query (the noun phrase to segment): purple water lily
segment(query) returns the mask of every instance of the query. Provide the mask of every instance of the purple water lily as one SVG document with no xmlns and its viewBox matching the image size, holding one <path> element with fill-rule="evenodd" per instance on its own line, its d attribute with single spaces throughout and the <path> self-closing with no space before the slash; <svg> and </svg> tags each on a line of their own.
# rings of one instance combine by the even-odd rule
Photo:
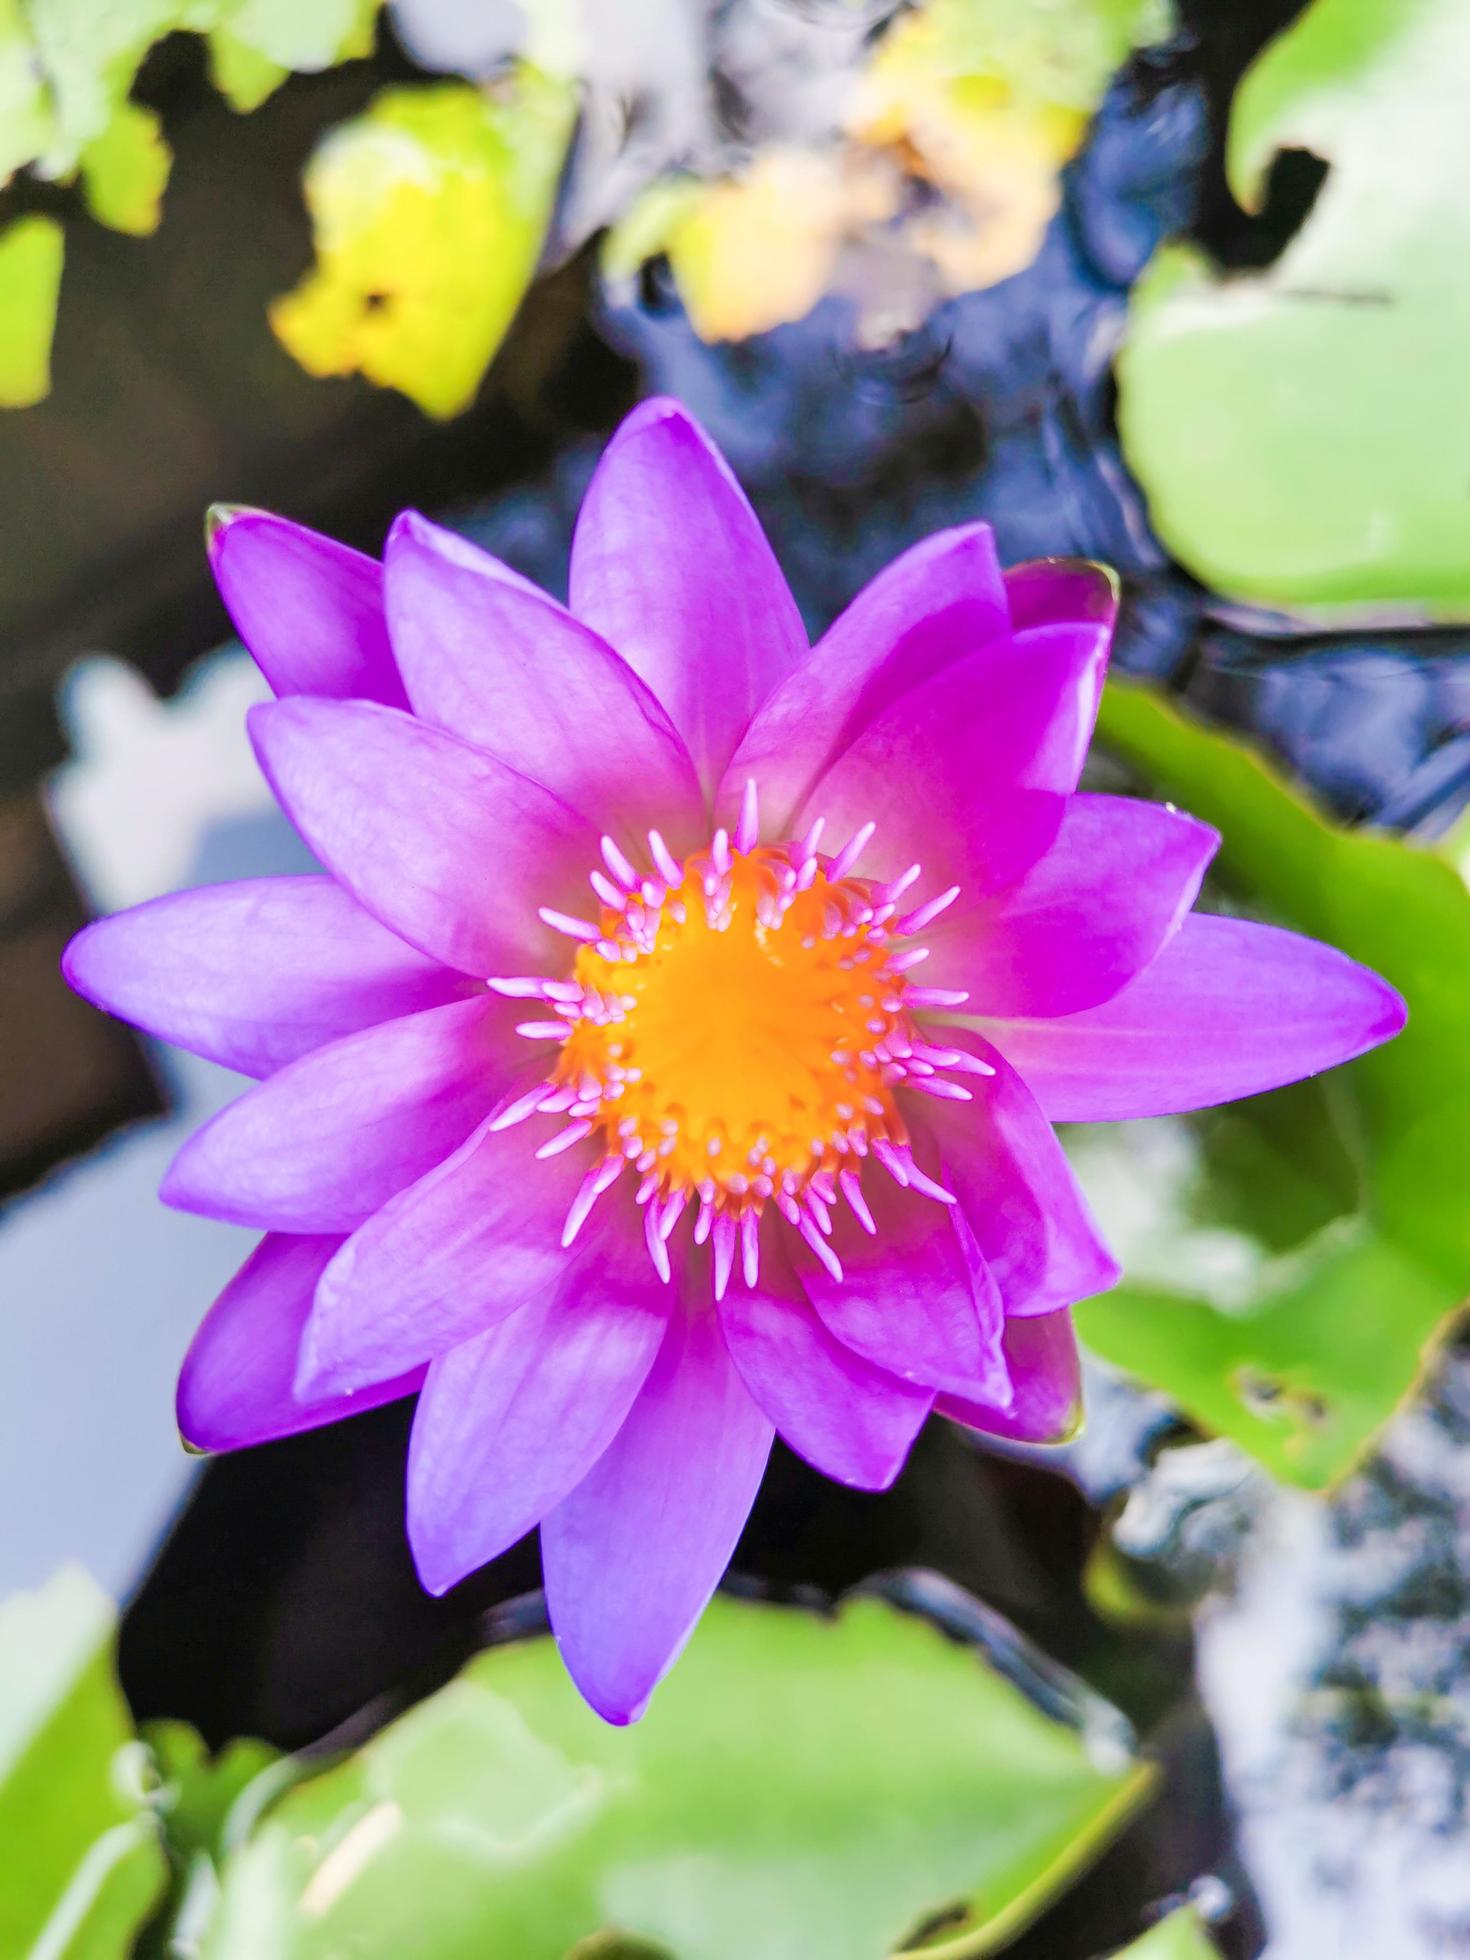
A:
<svg viewBox="0 0 1470 1960">
<path fill-rule="evenodd" d="M 1404 1009 L 1384 981 L 1323 944 L 1263 925 L 1189 913 L 1217 835 L 1177 810 L 1076 789 L 1104 678 L 1116 585 L 1098 566 L 1048 561 L 1001 572 L 985 525 L 942 532 L 897 559 L 811 648 L 769 546 L 724 461 L 678 405 L 653 400 L 629 417 L 602 458 L 575 531 L 568 610 L 482 552 L 411 513 L 394 524 L 382 565 L 264 512 L 226 512 L 211 542 L 216 575 L 237 627 L 280 699 L 249 716 L 263 771 L 327 875 L 248 881 L 166 897 L 85 929 L 65 960 L 73 987 L 152 1032 L 261 1080 L 185 1144 L 163 1184 L 167 1202 L 267 1233 L 200 1327 L 179 1382 L 179 1427 L 193 1444 L 217 1451 L 290 1434 L 419 1389 L 408 1468 L 408 1531 L 423 1584 L 440 1593 L 539 1524 L 550 1615 L 567 1664 L 587 1700 L 610 1721 L 634 1720 L 689 1634 L 733 1551 L 777 1432 L 820 1471 L 862 1489 L 890 1484 L 930 1409 L 1003 1437 L 1056 1441 L 1077 1425 L 1080 1378 L 1069 1307 L 1118 1276 L 1050 1126 L 1188 1110 L 1266 1089 L 1346 1060 L 1397 1032 Z"/>
</svg>

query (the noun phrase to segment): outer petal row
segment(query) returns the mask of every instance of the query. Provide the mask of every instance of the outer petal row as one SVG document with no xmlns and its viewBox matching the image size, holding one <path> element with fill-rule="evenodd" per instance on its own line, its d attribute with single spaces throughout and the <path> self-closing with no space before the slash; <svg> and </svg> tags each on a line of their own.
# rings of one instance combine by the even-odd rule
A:
<svg viewBox="0 0 1470 1960">
<path fill-rule="evenodd" d="M 512 1054 L 511 1004 L 482 993 L 476 998 L 410 1015 L 344 1038 L 294 1061 L 229 1105 L 197 1130 L 176 1156 L 160 1188 L 164 1202 L 239 1224 L 291 1232 L 349 1232 L 373 1216 L 387 1201 L 454 1151 L 495 1104 L 522 1058 Z"/>
<path fill-rule="evenodd" d="M 278 696 L 305 695 L 369 699 L 397 707 L 407 705 L 384 620 L 382 567 L 374 560 L 310 529 L 262 511 L 218 506 L 211 514 L 210 559 L 220 593 L 242 639 Z"/>
<path fill-rule="evenodd" d="M 483 751 L 397 711 L 365 703 L 294 699 L 251 709 L 248 721 L 259 759 L 278 800 L 318 859 L 377 918 L 430 957 L 477 977 L 545 970 L 558 942 L 537 916 L 540 906 L 566 907 L 597 850 L 597 834 L 588 821 L 549 791 Z"/>
<path fill-rule="evenodd" d="M 250 1446 L 327 1424 L 416 1391 L 423 1379 L 422 1368 L 372 1385 L 363 1395 L 297 1399 L 292 1391 L 297 1357 L 318 1280 L 342 1240 L 336 1237 L 268 1235 L 219 1296 L 197 1331 L 181 1371 L 177 1394 L 177 1422 L 185 1442 L 200 1450 L 225 1451 Z"/>
<path fill-rule="evenodd" d="M 765 1470 L 774 1430 L 738 1374 L 705 1293 L 697 1303 L 684 1291 L 645 1384 L 615 1439 L 582 1482 L 541 1524 L 542 1561 L 552 1625 L 569 1670 L 588 1702 L 611 1723 L 634 1721 L 686 1642 L 734 1550 Z"/>
<path fill-rule="evenodd" d="M 385 554 L 387 611 L 393 642 L 416 715 L 470 742 L 556 794 L 625 846 L 639 847 L 639 833 L 657 826 L 681 853 L 703 840 L 703 798 L 688 751 L 650 688 L 600 636 L 543 592 L 473 545 L 409 512 L 392 527 Z"/>
<path fill-rule="evenodd" d="M 308 876 L 243 880 L 162 897 L 85 927 L 68 946 L 62 967 L 68 983 L 85 998 L 178 1046 L 251 1076 L 264 1076 L 315 1048 L 374 1024 L 469 996 L 476 983 L 416 951 L 380 924 L 331 878 Z"/>
<path fill-rule="evenodd" d="M 793 599 L 768 543 L 727 463 L 688 414 L 674 401 L 655 399 L 643 403 L 625 420 L 603 454 L 580 510 L 571 554 L 570 595 L 572 613 L 608 641 L 651 688 L 686 741 L 707 795 L 712 795 L 751 715 L 807 654 L 807 638 Z"/>
<path fill-rule="evenodd" d="M 1167 807 L 1120 797 L 1080 794 L 1064 798 L 1055 839 L 1033 865 L 1003 891 L 963 896 L 924 934 L 931 953 L 924 980 L 970 991 L 970 1011 L 995 1016 L 1054 1016 L 1090 1007 L 1120 991 L 1155 959 L 1191 907 L 1220 838 L 1212 828 Z"/>
<path fill-rule="evenodd" d="M 1051 1121 L 1111 1121 L 1194 1110 L 1266 1091 L 1343 1063 L 1396 1035 L 1406 1020 L 1403 1000 L 1383 978 L 1326 944 L 1271 926 L 1206 914 L 1191 915 L 1143 973 L 1105 1003 L 1055 1019 L 1000 1019 L 979 1022 L 1029 1084 Z"/>
</svg>

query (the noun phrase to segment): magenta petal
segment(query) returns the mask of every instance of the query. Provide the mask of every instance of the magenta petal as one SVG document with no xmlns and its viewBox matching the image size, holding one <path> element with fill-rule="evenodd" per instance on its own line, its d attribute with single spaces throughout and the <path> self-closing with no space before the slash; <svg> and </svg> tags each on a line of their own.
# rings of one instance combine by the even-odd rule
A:
<svg viewBox="0 0 1470 1960">
<path fill-rule="evenodd" d="M 1005 571 L 1004 584 L 1012 629 L 1018 631 L 1040 625 L 1092 623 L 1111 633 L 1116 620 L 1120 596 L 1120 581 L 1110 568 L 1094 561 L 1069 558 L 1048 558 L 1021 563 Z"/>
<path fill-rule="evenodd" d="M 1034 626 L 951 663 L 908 691 L 858 733 L 810 789 L 794 828 L 822 815 L 832 837 L 843 837 L 871 818 L 879 826 L 870 864 L 896 867 L 919 860 L 940 884 L 958 883 L 971 898 L 1017 879 L 1055 836 L 1061 797 L 1074 790 L 1094 725 L 1106 664 L 1108 637 L 1100 624 Z M 1022 853 L 1006 840 L 1029 805 L 1048 816 Z"/>
<path fill-rule="evenodd" d="M 714 791 L 752 713 L 807 654 L 807 640 L 797 609 L 762 530 L 728 465 L 687 411 L 669 399 L 645 401 L 624 421 L 603 454 L 584 501 L 574 535 L 570 575 L 571 610 L 613 646 L 654 691 L 684 738 L 707 792 Z"/>
<path fill-rule="evenodd" d="M 381 567 L 372 559 L 303 526 L 262 511 L 241 509 L 221 514 L 211 533 L 209 551 L 216 582 L 238 633 L 277 695 L 352 697 L 403 707 L 407 702 L 389 642 L 383 608 Z"/>
<path fill-rule="evenodd" d="M 540 971 L 566 945 L 538 920 L 539 906 L 565 907 L 596 857 L 597 832 L 549 791 L 468 744 L 395 711 L 361 703 L 289 700 L 250 710 L 249 727 L 261 764 L 282 807 L 319 860 L 378 918 L 421 951 L 461 971 L 482 977 Z"/>
<path fill-rule="evenodd" d="M 681 1651 L 728 1563 L 760 1484 L 774 1434 L 731 1361 L 709 1300 L 707 1269 L 697 1299 L 686 1297 L 672 1315 L 655 1364 L 619 1434 L 582 1483 L 541 1524 L 542 1561 L 551 1621 L 565 1664 L 587 1702 L 610 1723 L 625 1724 L 640 1717 L 653 1690 Z"/>
<path fill-rule="evenodd" d="M 758 709 L 726 771 L 719 801 L 722 811 L 733 812 L 748 778 L 758 780 L 764 812 L 776 835 L 794 829 L 795 814 L 827 765 L 901 697 L 947 666 L 1009 632 L 1006 595 L 989 525 L 973 524 L 932 535 L 890 564 L 857 595 L 800 666 Z"/>
<path fill-rule="evenodd" d="M 427 1590 L 438 1595 L 515 1543 L 576 1486 L 613 1441 L 648 1373 L 663 1337 L 671 1297 L 650 1266 L 642 1237 L 619 1219 L 622 1230 L 605 1231 L 597 1247 L 550 1297 L 532 1304 L 433 1362 L 415 1418 L 408 1464 L 408 1526 L 418 1573 Z"/>
<path fill-rule="evenodd" d="M 677 851 L 699 843 L 704 800 L 687 749 L 649 687 L 606 642 L 543 592 L 473 545 L 409 512 L 395 522 L 386 551 L 386 600 L 394 644 L 416 714 L 485 750 L 547 788 L 624 844 L 637 847 L 649 827 L 659 827 Z"/>
<path fill-rule="evenodd" d="M 842 839 L 871 819 L 879 832 L 859 868 L 877 875 L 920 861 L 928 874 L 927 892 L 958 884 L 967 905 L 1018 882 L 1054 842 L 1090 739 L 1106 665 L 1107 635 L 1102 627 L 1090 623 L 1035 627 L 953 662 L 905 694 L 864 729 L 815 782 L 795 823 L 797 832 L 819 815 L 827 821 L 829 838 Z"/>
<path fill-rule="evenodd" d="M 1113 1287 L 1120 1276 L 1050 1124 L 1023 1081 L 994 1048 L 967 1029 L 945 1027 L 942 1037 L 949 1046 L 972 1054 L 996 1071 L 993 1075 L 959 1077 L 974 1099 L 966 1103 L 931 1101 L 921 1119 L 939 1152 L 939 1178 L 957 1197 L 1009 1315 L 1046 1315 Z"/>
<path fill-rule="evenodd" d="M 839 1281 L 801 1245 L 793 1253 L 802 1288 L 831 1335 L 879 1367 L 919 1386 L 973 1393 L 990 1386 L 1003 1393 L 1004 1374 L 998 1357 L 1003 1315 L 999 1293 L 957 1234 L 950 1207 L 898 1187 L 871 1169 L 863 1180 L 863 1192 L 877 1229 L 870 1237 L 844 1206 L 835 1213 L 831 1245 L 844 1271 Z"/>
<path fill-rule="evenodd" d="M 454 1151 L 496 1103 L 521 1056 L 510 1057 L 512 1004 L 484 996 L 424 1011 L 343 1038 L 289 1064 L 215 1115 L 184 1144 L 165 1176 L 159 1193 L 168 1204 L 228 1221 L 290 1232 L 350 1232 L 392 1197 Z"/>
<path fill-rule="evenodd" d="M 192 1342 L 177 1385 L 177 1421 L 183 1439 L 196 1450 L 223 1451 L 246 1447 L 321 1426 L 412 1393 L 420 1386 L 422 1370 L 371 1385 L 358 1394 L 297 1401 L 292 1390 L 300 1342 L 318 1278 L 341 1241 L 335 1237 L 267 1235 L 214 1303 Z"/>
<path fill-rule="evenodd" d="M 1039 1443 L 1060 1443 L 1072 1439 L 1082 1423 L 1082 1390 L 1079 1358 L 1071 1313 L 1066 1308 L 1047 1315 L 1010 1321 L 1005 1329 L 1004 1354 L 1013 1394 L 1008 1409 L 987 1402 L 944 1395 L 937 1400 L 936 1411 L 971 1428 L 1012 1440 Z"/>
<path fill-rule="evenodd" d="M 734 1286 L 717 1309 L 726 1343 L 748 1389 L 788 1445 L 822 1473 L 850 1486 L 875 1490 L 887 1488 L 897 1476 L 934 1400 L 932 1389 L 911 1384 L 863 1359 L 857 1352 L 833 1337 L 810 1306 L 799 1285 L 770 1246 L 764 1254 L 758 1287 Z"/>
<path fill-rule="evenodd" d="M 563 1224 L 579 1178 L 562 1157 L 541 1161 L 534 1156 L 534 1139 L 519 1127 L 495 1132 L 490 1119 L 454 1152 L 380 1210 L 347 1241 L 322 1279 L 303 1354 L 298 1390 L 313 1394 L 346 1390 L 437 1357 L 479 1334 L 561 1283 L 575 1257 L 560 1246 Z"/>
<path fill-rule="evenodd" d="M 1109 1121 L 1189 1111 L 1269 1090 L 1346 1062 L 1398 1034 L 1407 1016 L 1401 996 L 1378 975 L 1327 944 L 1279 928 L 1215 915 L 1190 915 L 1152 964 L 1122 991 L 1101 1005 L 1051 1021 L 987 1021 L 985 1030 L 1022 1074 L 1052 1121 Z"/>
<path fill-rule="evenodd" d="M 1063 1015 L 1089 1007 L 1116 994 L 1156 958 L 1189 910 L 1219 839 L 1213 829 L 1165 806 L 1110 796 L 1082 794 L 1069 798 L 1054 844 L 1013 887 L 971 904 L 964 897 L 924 934 L 932 952 L 923 974 L 926 983 L 965 988 L 971 996 L 966 1012 L 994 1017 Z"/>
<path fill-rule="evenodd" d="M 62 962 L 67 982 L 84 997 L 169 1042 L 250 1076 L 264 1076 L 317 1047 L 385 1020 L 464 998 L 476 983 L 419 953 L 380 924 L 329 877 L 247 879 L 164 897 L 89 925 L 72 940 Z"/>
</svg>

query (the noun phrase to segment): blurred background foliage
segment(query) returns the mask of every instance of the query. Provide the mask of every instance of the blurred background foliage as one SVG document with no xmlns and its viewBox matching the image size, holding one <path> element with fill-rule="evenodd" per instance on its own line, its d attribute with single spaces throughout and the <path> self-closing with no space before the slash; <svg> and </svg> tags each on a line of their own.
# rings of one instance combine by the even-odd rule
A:
<svg viewBox="0 0 1470 1960">
<path fill-rule="evenodd" d="M 1064 1454 L 985 1451 L 933 1427 L 888 1498 L 831 1491 L 780 1452 L 736 1562 L 750 1597 L 720 1599 L 638 1731 L 603 1731 L 572 1696 L 541 1623 L 529 1546 L 438 1603 L 419 1596 L 400 1543 L 401 1408 L 210 1468 L 143 1578 L 123 1617 L 74 1569 L 0 1607 L 0 1953 L 79 1959 L 514 1953 L 518 1959 L 1012 1953 L 1019 1960 L 1201 1960 L 1353 1953 L 1435 1954 L 1470 1936 L 1470 1886 L 1433 1849 L 1466 1820 L 1470 1662 L 1470 1376 L 1456 1316 L 1470 1291 L 1470 891 L 1465 228 L 1470 22 L 1458 0 L 746 0 L 392 0 L 0 0 L 0 405 L 0 465 L 15 512 L 0 606 L 0 816 L 15 888 L 0 885 L 0 987 L 33 1017 L 0 1107 L 0 1173 L 16 1191 L 121 1123 L 216 1090 L 153 1075 L 136 1044 L 46 990 L 79 905 L 51 826 L 107 905 L 147 895 L 110 819 L 152 772 L 149 861 L 178 884 L 217 848 L 221 815 L 257 824 L 203 690 L 163 710 L 127 675 L 83 673 L 117 753 L 83 752 L 42 811 L 33 786 L 66 753 L 51 697 L 75 655 L 107 646 L 167 691 L 224 631 L 191 542 L 205 500 L 248 494 L 376 548 L 391 509 L 419 500 L 555 591 L 578 496 L 605 431 L 638 391 L 681 394 L 726 448 L 770 530 L 815 632 L 894 551 L 944 522 L 988 518 L 1006 559 L 1075 552 L 1118 565 L 1126 601 L 1093 767 L 1098 784 L 1177 801 L 1224 832 L 1205 903 L 1319 934 L 1387 973 L 1411 1005 L 1405 1036 L 1332 1077 L 1203 1116 L 1076 1130 L 1064 1139 L 1126 1268 L 1121 1288 L 1082 1307 L 1091 1425 Z M 93 1258 L 85 1312 L 126 1315 L 129 1283 Z M 252 834 L 228 872 L 297 867 Z M 169 785 L 196 778 L 184 848 Z M 250 682 L 220 683 L 231 730 Z"/>
</svg>

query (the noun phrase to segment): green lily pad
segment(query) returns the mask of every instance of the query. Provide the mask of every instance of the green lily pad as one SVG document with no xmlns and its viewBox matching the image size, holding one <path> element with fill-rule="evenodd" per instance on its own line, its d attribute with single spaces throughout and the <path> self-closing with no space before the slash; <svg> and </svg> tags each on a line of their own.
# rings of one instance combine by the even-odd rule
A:
<svg viewBox="0 0 1470 1960">
<path fill-rule="evenodd" d="M 111 1651 L 115 1620 L 112 1605 L 81 1570 L 68 1568 L 37 1593 L 15 1596 L 0 1606 L 0 1842 L 4 1847 L 5 1884 L 0 1885 L 0 1952 L 17 1955 L 44 1954 L 51 1960 L 122 1960 L 166 1882 L 166 1861 L 142 1787 L 140 1751 L 112 1671 Z"/>
<path fill-rule="evenodd" d="M 1232 111 L 1227 162 L 1233 191 L 1246 208 L 1259 208 L 1274 157 L 1303 149 L 1325 161 L 1328 172 L 1306 220 L 1269 270 L 1223 276 L 1191 245 L 1165 245 L 1133 292 L 1127 340 L 1118 360 L 1119 424 L 1125 452 L 1162 540 L 1203 582 L 1235 599 L 1279 605 L 1327 619 L 1388 609 L 1435 620 L 1470 618 L 1470 568 L 1463 513 L 1470 468 L 1470 401 L 1462 384 L 1465 320 L 1470 311 L 1470 208 L 1462 194 L 1470 163 L 1464 80 L 1470 69 L 1470 11 L 1458 0 L 1318 0 L 1258 58 L 1240 86 Z"/>
<path fill-rule="evenodd" d="M 93 216 L 110 228 L 140 236 L 156 230 L 161 214 L 161 202 L 173 155 L 163 138 L 160 118 L 150 109 L 124 101 L 100 137 L 82 149 L 80 167 L 87 206 Z"/>
<path fill-rule="evenodd" d="M 1218 1950 L 1194 1909 L 1186 1906 L 1171 1913 L 1148 1932 L 1116 1955 L 1113 1960 L 1219 1960 Z"/>
<path fill-rule="evenodd" d="M 270 321 L 283 344 L 308 371 L 322 377 L 360 372 L 379 385 L 398 388 L 430 415 L 448 417 L 468 406 L 523 297 L 539 259 L 576 110 L 574 85 L 523 65 L 503 87 L 492 93 L 456 83 L 384 90 L 364 114 L 331 132 L 308 164 L 305 189 L 315 233 L 318 265 L 293 292 L 273 304 Z"/>
<path fill-rule="evenodd" d="M 499 1952 L 530 1960 L 645 1947 L 687 1960 L 880 1960 L 928 1921 L 944 1924 L 933 1952 L 982 1954 L 1001 1945 L 1113 1835 L 1147 1791 L 1151 1773 L 1112 1740 L 1109 1753 L 1041 1710 L 976 1652 L 878 1598 L 850 1599 L 835 1617 L 718 1597 L 642 1724 L 626 1731 L 606 1727 L 579 1701 L 548 1638 L 493 1649 L 342 1764 L 287 1794 L 230 1862 L 202 1960 L 323 1960 L 327 1954 L 473 1956 Z"/>
<path fill-rule="evenodd" d="M 1164 1390 L 1204 1427 L 1235 1439 L 1279 1478 L 1318 1489 L 1341 1479 L 1417 1381 L 1448 1319 L 1470 1294 L 1470 1209 L 1464 1198 L 1466 1115 L 1470 1098 L 1470 889 L 1447 856 L 1386 835 L 1348 830 L 1328 820 L 1247 744 L 1196 722 L 1145 687 L 1116 679 L 1105 693 L 1099 739 L 1155 794 L 1178 803 L 1222 830 L 1217 886 L 1226 902 L 1331 942 L 1388 977 L 1409 1002 L 1409 1026 L 1396 1040 L 1327 1077 L 1198 1117 L 1072 1130 L 1067 1146 L 1125 1265 L 1123 1285 L 1079 1309 L 1079 1331 L 1097 1354 Z"/>
<path fill-rule="evenodd" d="M 0 407 L 23 407 L 44 398 L 50 387 L 50 361 L 64 251 L 63 227 L 49 217 L 34 215 L 18 219 L 0 234 Z"/>
</svg>

